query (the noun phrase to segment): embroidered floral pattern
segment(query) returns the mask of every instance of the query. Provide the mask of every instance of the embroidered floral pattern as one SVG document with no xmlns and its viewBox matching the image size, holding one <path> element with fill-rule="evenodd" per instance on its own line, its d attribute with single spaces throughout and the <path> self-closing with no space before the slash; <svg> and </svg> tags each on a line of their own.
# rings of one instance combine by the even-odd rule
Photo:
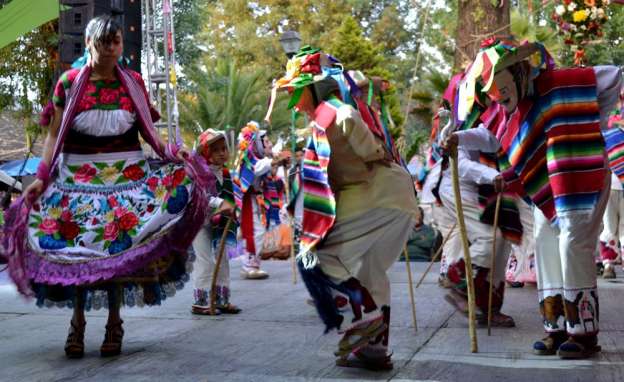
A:
<svg viewBox="0 0 624 382">
<path fill-rule="evenodd" d="M 65 176 L 64 183 L 69 184 L 113 185 L 124 184 L 130 182 L 136 182 L 143 179 L 147 173 L 145 168 L 146 162 L 145 160 L 129 163 L 125 160 L 121 160 L 111 164 L 104 162 L 85 163 L 81 165 L 68 165 L 69 174 Z"/>
<path fill-rule="evenodd" d="M 119 80 L 100 80 L 88 82 L 85 93 L 78 106 L 78 112 L 97 109 L 102 110 L 124 110 L 130 112 L 134 112 L 134 107 L 126 89 Z M 63 107 L 65 103 L 66 91 L 70 88 L 73 81 L 78 74 L 78 70 L 71 70 L 64 73 L 60 78 L 55 88 L 53 97 L 53 101 L 56 106 Z"/>
<path fill-rule="evenodd" d="M 159 229 L 167 225 L 182 213 L 188 202 L 190 195 L 191 180 L 181 166 L 167 165 L 151 173 L 145 182 L 137 182 L 145 178 L 148 170 L 144 160 L 131 162 L 123 160 L 111 164 L 96 162 L 64 166 L 74 175 L 65 177 L 65 184 L 71 187 L 85 185 L 84 191 L 65 190 L 55 183 L 51 186 L 52 192 L 49 192 L 34 205 L 30 216 L 29 225 L 32 235 L 37 238 L 39 246 L 42 250 L 57 250 L 70 247 L 82 247 L 92 251 L 103 252 L 113 255 L 128 249 L 140 241 L 144 230 L 152 234 L 154 229 Z M 113 192 L 92 191 L 106 188 L 109 183 L 116 187 Z M 116 190 L 117 185 L 129 184 L 129 189 Z"/>
</svg>

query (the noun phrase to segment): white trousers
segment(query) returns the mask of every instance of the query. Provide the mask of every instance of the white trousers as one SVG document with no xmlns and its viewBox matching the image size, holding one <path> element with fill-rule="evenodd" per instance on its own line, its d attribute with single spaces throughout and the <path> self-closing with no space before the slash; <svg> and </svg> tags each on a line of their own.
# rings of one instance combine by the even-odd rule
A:
<svg viewBox="0 0 624 382">
<path fill-rule="evenodd" d="M 605 186 L 591 215 L 577 216 L 560 216 L 556 227 L 552 225 L 538 208 L 534 207 L 534 229 L 536 249 L 536 263 L 538 292 L 545 330 L 551 332 L 567 330 L 568 334 L 579 335 L 598 333 L 598 298 L 596 286 L 596 278 L 595 259 L 602 218 L 609 194 L 610 177 L 607 177 Z"/>
<path fill-rule="evenodd" d="M 193 247 L 196 257 L 193 274 L 195 303 L 198 305 L 205 305 L 209 304 L 210 290 L 216 263 L 217 249 L 216 251 L 213 244 L 212 231 L 210 225 L 204 225 L 200 230 L 193 242 Z M 230 277 L 229 259 L 226 252 L 221 261 L 217 277 L 216 286 L 217 300 L 223 300 L 216 303 L 226 303 L 229 299 Z"/>
<path fill-rule="evenodd" d="M 370 294 L 377 308 L 365 314 L 362 321 L 379 317 L 382 313 L 381 307 L 390 305 L 390 283 L 387 272 L 401 254 L 414 224 L 414 215 L 410 212 L 385 208 L 377 208 L 356 216 L 343 219 L 337 219 L 326 238 L 319 245 L 316 251 L 322 271 L 336 284 L 340 284 L 353 278 L 357 280 Z M 352 322 L 352 315 L 351 308 L 346 307 L 344 314 L 346 318 L 344 322 L 348 323 Z M 341 327 L 341 331 L 350 329 L 350 326 Z"/>
<path fill-rule="evenodd" d="M 534 224 L 534 219 L 533 208 L 522 199 L 518 198 L 516 202 L 519 212 L 520 220 L 523 228 L 523 232 L 520 245 L 512 244 L 512 251 L 508 262 L 507 281 L 530 282 L 536 282 L 535 270 L 531 267 L 531 263 L 534 262 L 535 249 Z"/>
<path fill-rule="evenodd" d="M 253 225 L 254 237 L 255 253 L 247 250 L 246 245 L 246 241 L 242 239 L 244 255 L 242 257 L 242 261 L 243 269 L 248 271 L 252 269 L 259 269 L 261 264 L 261 259 L 260 255 L 263 246 L 264 236 L 268 230 L 263 223 L 264 220 L 262 216 L 263 212 L 257 202 L 256 198 L 254 196 L 251 200 L 253 212 Z"/>
<path fill-rule="evenodd" d="M 621 256 L 621 249 L 624 244 L 624 190 L 615 190 L 611 189 L 609 194 L 609 198 L 603 218 L 603 229 L 600 235 L 600 242 L 613 252 L 602 256 L 602 262 L 605 264 L 614 262 L 619 254 Z M 607 252 L 611 251 L 603 251 Z"/>
<path fill-rule="evenodd" d="M 462 203 L 468 239 L 470 243 L 469 247 L 472 264 L 484 268 L 490 269 L 493 252 L 494 229 L 492 225 L 485 224 L 480 221 L 481 208 L 474 203 L 463 201 Z M 494 285 L 504 281 L 507 264 L 507 260 L 510 250 L 510 245 L 503 237 L 500 229 L 496 229 L 495 267 L 493 271 Z M 463 258 L 463 251 L 459 227 L 458 225 L 450 234 L 451 235 L 443 250 L 446 255 L 446 260 L 449 265 L 453 264 Z M 444 195 L 440 195 L 445 208 L 445 220 L 457 222 L 455 203 L 453 195 Z"/>
</svg>

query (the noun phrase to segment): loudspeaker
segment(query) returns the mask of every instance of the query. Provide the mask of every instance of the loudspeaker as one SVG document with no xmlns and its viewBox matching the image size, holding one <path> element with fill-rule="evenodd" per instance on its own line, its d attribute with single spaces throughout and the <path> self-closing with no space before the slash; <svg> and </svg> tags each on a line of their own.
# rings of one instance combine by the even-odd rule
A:
<svg viewBox="0 0 624 382">
<path fill-rule="evenodd" d="M 63 9 L 60 13 L 59 28 L 59 43 L 60 59 L 62 66 L 68 66 L 75 60 L 83 55 L 85 47 L 84 38 L 84 30 L 91 19 L 99 15 L 111 15 L 121 25 L 124 39 L 124 56 L 130 60 L 128 67 L 140 73 L 141 68 L 142 30 L 141 7 L 140 0 L 60 0 Z"/>
</svg>

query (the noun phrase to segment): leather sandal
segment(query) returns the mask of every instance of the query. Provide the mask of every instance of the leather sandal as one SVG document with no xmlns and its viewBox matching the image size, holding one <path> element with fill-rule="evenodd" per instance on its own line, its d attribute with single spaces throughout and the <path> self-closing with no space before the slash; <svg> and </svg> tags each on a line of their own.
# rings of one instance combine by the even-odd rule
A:
<svg viewBox="0 0 624 382">
<path fill-rule="evenodd" d="M 491 325 L 493 327 L 499 327 L 508 328 L 515 327 L 515 323 L 514 319 L 510 316 L 499 312 L 492 312 L 492 316 Z M 487 327 L 488 321 L 487 314 L 478 314 L 477 317 L 477 322 L 479 326 L 483 327 Z"/>
<path fill-rule="evenodd" d="M 217 305 L 217 308 L 221 313 L 226 314 L 239 314 L 242 310 L 235 305 L 230 303 L 226 303 L 228 304 L 221 305 Z"/>
<path fill-rule="evenodd" d="M 387 329 L 387 325 L 384 323 L 382 317 L 369 323 L 368 325 L 352 329 L 347 332 L 339 342 L 338 349 L 334 354 L 338 357 L 344 357 L 351 353 L 368 344 L 370 340 L 375 338 Z M 357 338 L 355 342 L 349 341 L 355 337 Z"/>
<path fill-rule="evenodd" d="M 221 314 L 222 312 L 220 308 L 216 307 L 214 314 L 212 311 L 210 307 L 211 306 L 192 305 L 191 309 L 191 313 L 194 314 L 199 315 L 216 316 Z"/>
<path fill-rule="evenodd" d="M 544 338 L 535 342 L 533 346 L 533 350 L 534 354 L 539 355 L 555 355 L 562 343 L 566 341 L 567 336 L 565 332 L 554 332 L 549 334 Z"/>
<path fill-rule="evenodd" d="M 122 329 L 123 320 L 119 320 L 118 322 L 106 325 L 106 330 L 105 337 L 100 349 L 100 355 L 103 357 L 109 357 L 119 355 L 121 352 L 122 343 L 124 332 L 123 327 Z"/>
<path fill-rule="evenodd" d="M 82 358 L 84 355 L 84 332 L 85 334 L 86 321 L 81 324 L 83 325 L 77 325 L 72 319 L 70 322 L 70 327 L 67 339 L 65 345 L 64 350 L 67 358 L 76 359 Z"/>
<path fill-rule="evenodd" d="M 391 360 L 392 354 L 386 355 L 380 358 L 373 358 L 365 355 L 358 351 L 355 352 L 344 357 L 337 358 L 335 362 L 336 366 L 358 368 L 374 371 L 388 371 L 393 369 L 393 364 Z"/>
<path fill-rule="evenodd" d="M 575 338 L 570 336 L 567 341 L 561 344 L 556 354 L 562 359 L 586 359 L 601 351 L 601 346 L 597 345 L 597 339 L 595 336 L 584 340 L 580 338 Z"/>
</svg>

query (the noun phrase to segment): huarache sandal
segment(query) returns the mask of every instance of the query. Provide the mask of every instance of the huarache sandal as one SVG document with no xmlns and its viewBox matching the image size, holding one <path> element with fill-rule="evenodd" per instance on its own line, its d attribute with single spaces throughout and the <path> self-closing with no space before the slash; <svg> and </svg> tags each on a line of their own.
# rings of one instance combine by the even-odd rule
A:
<svg viewBox="0 0 624 382">
<path fill-rule="evenodd" d="M 394 369 L 391 359 L 392 354 L 386 355 L 380 358 L 375 357 L 375 358 L 364 355 L 361 351 L 357 351 L 344 357 L 337 358 L 335 362 L 336 366 L 358 368 L 374 371 L 386 371 Z"/>
<path fill-rule="evenodd" d="M 508 328 L 515 327 L 515 322 L 512 317 L 507 315 L 500 312 L 492 312 L 492 316 L 491 325 L 493 327 L 501 327 Z M 487 326 L 488 320 L 487 314 L 481 314 L 477 316 L 477 321 L 480 326 Z"/>
<path fill-rule="evenodd" d="M 584 341 L 577 339 L 573 337 L 569 337 L 568 340 L 561 344 L 556 354 L 562 359 L 583 359 L 588 358 L 601 351 L 601 346 L 597 345 L 597 337 L 594 337 Z"/>
<path fill-rule="evenodd" d="M 83 324 L 78 325 L 71 319 L 69 332 L 64 349 L 67 358 L 76 359 L 84 357 L 84 337 L 86 322 L 81 323 Z"/>
<path fill-rule="evenodd" d="M 194 314 L 199 315 L 216 316 L 221 314 L 222 312 L 220 308 L 219 307 L 215 308 L 214 314 L 212 311 L 209 306 L 196 305 L 192 305 L 191 309 L 191 313 Z"/>
<path fill-rule="evenodd" d="M 119 355 L 121 352 L 122 343 L 124 332 L 123 327 L 122 329 L 123 320 L 119 320 L 118 322 L 106 325 L 106 330 L 105 337 L 100 349 L 100 355 L 103 357 L 109 357 Z"/>
<path fill-rule="evenodd" d="M 376 337 L 387 329 L 387 325 L 384 323 L 382 318 L 379 318 L 362 327 L 352 329 L 347 332 L 339 342 L 338 349 L 334 354 L 338 357 L 344 357 L 364 346 L 372 339 Z M 354 338 L 355 342 L 351 342 Z"/>
<path fill-rule="evenodd" d="M 242 310 L 235 305 L 230 303 L 229 303 L 222 305 L 218 305 L 217 308 L 221 313 L 226 314 L 239 314 Z"/>
<path fill-rule="evenodd" d="M 562 343 L 566 341 L 567 336 L 565 332 L 554 332 L 548 334 L 548 336 L 540 340 L 535 342 L 533 346 L 533 350 L 534 354 L 539 355 L 555 355 Z"/>
</svg>

